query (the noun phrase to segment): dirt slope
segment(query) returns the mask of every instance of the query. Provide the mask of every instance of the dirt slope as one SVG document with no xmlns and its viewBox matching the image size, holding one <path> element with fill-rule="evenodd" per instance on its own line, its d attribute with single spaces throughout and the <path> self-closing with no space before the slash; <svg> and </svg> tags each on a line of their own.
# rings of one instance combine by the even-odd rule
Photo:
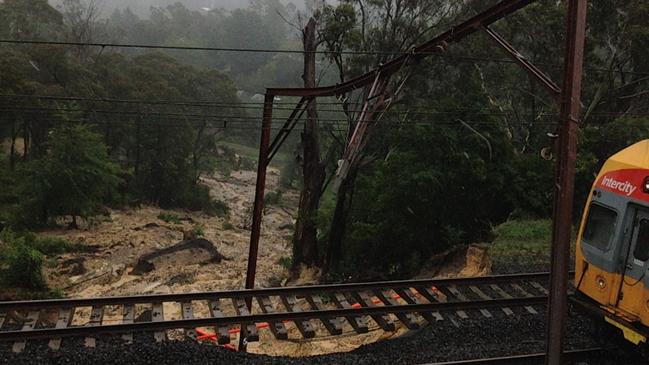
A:
<svg viewBox="0 0 649 365">
<path fill-rule="evenodd" d="M 212 190 L 213 196 L 227 203 L 231 210 L 230 218 L 209 217 L 205 214 L 181 211 L 163 211 L 181 218 L 179 223 L 166 222 L 158 218 L 162 210 L 149 206 L 124 211 L 110 210 L 107 217 L 85 229 L 77 231 L 60 229 L 46 232 L 42 234 L 59 236 L 74 242 L 81 242 L 99 248 L 97 253 L 62 255 L 49 263 L 46 275 L 52 287 L 64 288 L 66 296 L 82 297 L 160 292 L 182 292 L 241 288 L 244 283 L 249 241 L 249 233 L 246 222 L 254 196 L 254 171 L 233 172 L 230 177 L 214 176 L 203 180 Z M 281 257 L 290 255 L 289 237 L 294 213 L 293 209 L 270 206 L 266 210 L 259 255 L 257 286 L 277 285 L 286 275 L 285 269 L 277 263 Z M 191 264 L 184 262 L 171 262 L 169 269 L 158 269 L 142 275 L 131 275 L 130 271 L 142 254 L 172 246 L 183 239 L 183 232 L 200 226 L 204 232 L 204 237 L 213 243 L 219 252 L 227 258 L 219 263 Z M 283 195 L 283 205 L 289 207 L 296 206 L 297 192 L 288 192 Z M 269 173 L 269 190 L 275 190 L 279 179 L 276 170 Z M 81 260 L 83 269 L 78 266 Z"/>
</svg>

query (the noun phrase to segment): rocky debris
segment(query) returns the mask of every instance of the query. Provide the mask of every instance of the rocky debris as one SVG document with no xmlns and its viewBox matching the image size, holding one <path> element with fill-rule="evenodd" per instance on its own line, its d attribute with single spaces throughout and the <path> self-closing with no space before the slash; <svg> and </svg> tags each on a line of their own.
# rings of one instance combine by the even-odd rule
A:
<svg viewBox="0 0 649 365">
<path fill-rule="evenodd" d="M 131 272 L 132 275 L 139 275 L 150 272 L 161 267 L 169 267 L 177 265 L 182 265 L 201 264 L 214 262 L 217 263 L 226 258 L 215 248 L 213 243 L 200 237 L 199 239 L 187 240 L 182 241 L 169 247 L 145 254 L 138 259 L 137 263 Z"/>
<path fill-rule="evenodd" d="M 415 278 L 435 278 L 458 277 L 477 277 L 490 275 L 492 271 L 492 265 L 489 257 L 488 252 L 485 248 L 475 244 L 470 245 L 458 245 L 443 253 L 432 257 L 423 265 L 419 273 Z"/>
<path fill-rule="evenodd" d="M 82 257 L 77 257 L 65 260 L 60 264 L 61 270 L 59 270 L 59 274 L 67 274 L 73 276 L 77 276 L 85 274 L 87 270 L 84 264 L 86 258 Z"/>
<path fill-rule="evenodd" d="M 132 230 L 139 231 L 154 228 L 158 228 L 162 227 L 158 224 L 156 223 L 148 223 L 140 227 L 136 227 Z"/>
</svg>

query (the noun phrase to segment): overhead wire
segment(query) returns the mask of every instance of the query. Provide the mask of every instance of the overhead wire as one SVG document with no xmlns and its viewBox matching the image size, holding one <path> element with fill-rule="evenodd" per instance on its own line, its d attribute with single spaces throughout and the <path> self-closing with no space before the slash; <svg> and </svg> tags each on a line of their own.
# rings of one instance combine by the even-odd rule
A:
<svg viewBox="0 0 649 365">
<path fill-rule="evenodd" d="M 246 48 L 213 47 L 199 46 L 182 46 L 160 45 L 135 44 L 104 42 L 87 42 L 26 40 L 6 39 L 0 39 L 0 44 L 17 44 L 40 45 L 68 46 L 83 47 L 118 48 L 128 48 L 151 49 L 195 51 L 206 51 L 227 52 L 250 53 L 299 54 L 312 53 L 317 54 L 360 55 L 395 56 L 413 54 L 413 50 L 401 51 L 359 51 L 347 50 L 335 52 L 323 51 L 288 50 L 278 49 Z M 435 51 L 429 52 L 419 52 L 416 54 L 427 55 L 436 55 L 443 58 L 469 62 L 490 62 L 508 64 L 518 64 L 513 59 L 483 57 L 459 56 L 442 53 Z M 584 70 L 596 72 L 611 72 L 643 76 L 649 76 L 649 72 L 626 71 L 620 70 L 613 70 L 602 68 L 593 68 L 585 67 Z M 558 68 L 562 68 L 563 64 L 538 63 L 534 63 L 538 66 Z"/>
<path fill-rule="evenodd" d="M 201 118 L 222 118 L 240 120 L 252 120 L 260 122 L 260 118 L 255 116 L 237 115 L 205 114 L 178 113 L 128 110 L 113 110 L 91 109 L 65 108 L 27 107 L 2 106 L 0 103 L 0 111 L 23 112 L 51 112 L 90 113 L 120 115 L 145 116 L 160 116 L 179 117 L 192 119 Z M 439 116 L 463 113 L 479 116 L 502 116 L 515 115 L 520 114 L 513 111 L 487 111 L 483 109 L 456 109 L 450 108 L 437 111 L 421 111 L 411 110 L 400 112 L 392 111 L 388 115 L 416 116 L 431 115 Z M 554 116 L 558 113 L 542 112 L 534 115 L 537 116 L 543 116 L 547 115 Z M 339 110 L 322 110 L 318 109 L 319 113 L 324 111 L 342 113 L 345 111 Z M 274 116 L 271 120 L 278 121 L 282 121 L 286 119 L 279 116 Z M 331 121 L 331 118 L 318 118 L 318 121 Z"/>
</svg>

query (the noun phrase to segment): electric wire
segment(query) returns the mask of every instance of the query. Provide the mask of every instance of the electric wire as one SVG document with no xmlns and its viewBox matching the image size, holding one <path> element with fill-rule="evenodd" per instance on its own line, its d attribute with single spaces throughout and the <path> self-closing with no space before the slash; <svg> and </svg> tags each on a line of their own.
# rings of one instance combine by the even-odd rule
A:
<svg viewBox="0 0 649 365">
<path fill-rule="evenodd" d="M 206 51 L 250 53 L 301 54 L 310 53 L 326 55 L 330 54 L 349 55 L 368 55 L 385 56 L 414 55 L 413 50 L 403 51 L 353 51 L 349 50 L 336 52 L 324 51 L 314 51 L 308 52 L 301 50 L 265 49 L 261 48 L 237 48 L 217 47 L 195 46 L 174 46 L 101 42 L 85 42 L 28 40 L 0 39 L 0 44 L 16 44 L 41 45 L 65 46 L 86 47 L 115 48 L 128 48 L 193 51 Z M 415 54 L 426 55 L 436 55 L 442 58 L 446 58 L 459 61 L 474 62 L 489 62 L 505 64 L 517 64 L 517 61 L 510 59 L 483 57 L 458 56 L 441 53 L 437 51 L 419 52 Z M 644 72 L 617 70 L 613 70 L 602 68 L 594 68 L 584 67 L 585 71 L 616 73 L 643 76 L 649 76 L 649 72 Z M 562 64 L 538 63 L 534 63 L 538 66 L 557 68 L 563 68 Z"/>
</svg>

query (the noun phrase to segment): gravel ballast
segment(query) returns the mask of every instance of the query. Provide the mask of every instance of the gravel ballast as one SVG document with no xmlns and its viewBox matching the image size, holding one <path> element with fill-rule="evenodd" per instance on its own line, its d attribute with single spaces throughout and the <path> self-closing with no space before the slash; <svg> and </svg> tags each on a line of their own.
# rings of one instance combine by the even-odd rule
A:
<svg viewBox="0 0 649 365">
<path fill-rule="evenodd" d="M 368 344 L 350 352 L 301 358 L 279 357 L 237 353 L 209 343 L 200 344 L 193 341 L 168 341 L 156 344 L 151 335 L 139 334 L 134 336 L 134 343 L 129 345 L 117 337 L 98 338 L 96 348 L 85 348 L 82 339 L 64 339 L 60 350 L 55 352 L 48 349 L 46 341 L 28 341 L 25 352 L 18 354 L 11 353 L 11 344 L 0 344 L 0 364 L 16 365 L 25 364 L 114 364 L 118 365 L 147 364 L 155 365 L 174 364 L 338 364 L 346 365 L 381 364 L 425 364 L 448 361 L 545 352 L 545 307 L 537 307 L 538 314 L 531 314 L 523 308 L 512 308 L 514 315 L 508 316 L 498 309 L 489 309 L 494 318 L 484 318 L 478 310 L 468 311 L 469 319 L 461 319 L 453 313 L 443 313 L 445 320 L 408 333 L 399 338 Z M 572 312 L 567 328 L 566 349 L 581 349 L 606 346 L 613 348 L 593 358 L 583 359 L 571 363 L 582 365 L 638 365 L 648 363 L 638 356 L 631 346 L 622 341 L 603 336 L 596 329 L 596 323 L 588 317 Z M 532 270 L 513 265 L 509 267 L 494 267 L 494 273 L 528 272 Z"/>
<path fill-rule="evenodd" d="M 62 348 L 56 352 L 48 349 L 46 341 L 28 341 L 25 352 L 18 354 L 12 353 L 10 344 L 3 344 L 0 350 L 0 364 L 155 364 L 348 364 L 352 365 L 367 364 L 422 364 L 435 362 L 544 352 L 544 334 L 545 318 L 543 314 L 534 315 L 527 313 L 521 308 L 514 308 L 516 316 L 507 316 L 492 309 L 493 319 L 481 318 L 479 312 L 470 312 L 470 318 L 461 320 L 455 316 L 459 329 L 449 320 L 442 321 L 400 338 L 369 344 L 351 352 L 302 358 L 272 357 L 259 355 L 236 353 L 211 344 L 200 344 L 193 341 L 155 343 L 150 335 L 137 335 L 133 344 L 127 345 L 119 338 L 98 338 L 96 348 L 85 348 L 82 340 L 64 338 Z M 568 328 L 567 348 L 579 349 L 598 346 L 591 321 L 586 317 L 572 316 Z M 647 363 L 633 356 L 628 349 L 609 351 L 595 359 L 580 359 L 581 364 L 598 365 L 626 364 L 631 365 Z"/>
</svg>

